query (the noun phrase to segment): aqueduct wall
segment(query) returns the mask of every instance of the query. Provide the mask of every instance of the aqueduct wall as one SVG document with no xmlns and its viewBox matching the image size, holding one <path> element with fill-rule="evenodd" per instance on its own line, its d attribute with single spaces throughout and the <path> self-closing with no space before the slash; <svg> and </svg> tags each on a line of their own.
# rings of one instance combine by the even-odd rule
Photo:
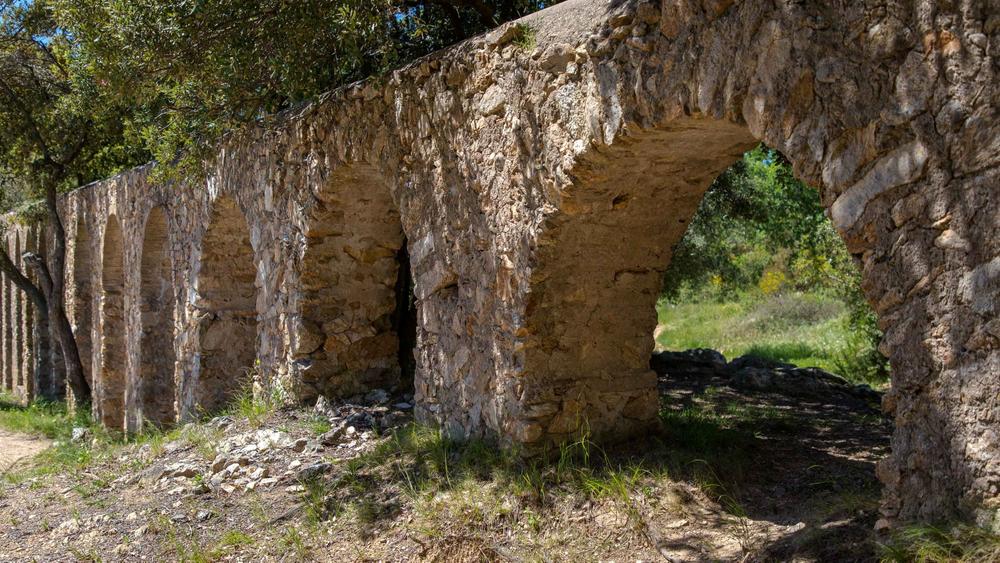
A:
<svg viewBox="0 0 1000 563">
<path fill-rule="evenodd" d="M 225 400 L 246 368 L 300 400 L 391 385 L 400 375 L 397 303 L 404 243 L 415 285 L 417 415 L 459 437 L 488 436 L 532 450 L 571 436 L 585 426 L 604 439 L 628 436 L 655 424 L 658 405 L 650 359 L 656 295 L 671 252 L 712 179 L 759 139 L 784 152 L 800 177 L 818 188 L 836 226 L 863 267 L 865 293 L 878 311 L 894 373 L 884 407 L 897 421 L 891 456 L 879 465 L 885 521 L 939 518 L 963 511 L 988 524 L 1000 507 L 1000 150 L 997 75 L 1000 11 L 993 1 L 828 4 L 717 0 L 610 1 L 571 0 L 409 65 L 385 78 L 352 85 L 228 139 L 203 184 L 153 185 L 146 167 L 76 190 L 61 201 L 70 240 L 67 297 L 97 391 L 95 409 L 104 420 L 134 431 L 143 420 L 189 419 Z M 6 281 L 2 296 L 4 383 L 30 397 L 34 354 L 29 307 Z M 37 228 L 8 231 L 10 245 L 40 244 Z M 167 392 L 174 403 L 151 400 Z"/>
</svg>

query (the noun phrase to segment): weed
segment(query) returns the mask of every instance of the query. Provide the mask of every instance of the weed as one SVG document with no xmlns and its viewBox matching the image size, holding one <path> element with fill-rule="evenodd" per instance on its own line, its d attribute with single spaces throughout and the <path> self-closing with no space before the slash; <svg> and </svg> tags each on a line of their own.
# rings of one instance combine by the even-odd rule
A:
<svg viewBox="0 0 1000 563">
<path fill-rule="evenodd" d="M 333 514 L 332 498 L 328 497 L 326 486 L 320 480 L 312 480 L 304 482 L 305 490 L 303 494 L 303 505 L 307 523 L 312 526 L 316 526 L 321 522 L 329 518 Z"/>
<path fill-rule="evenodd" d="M 199 454 L 206 460 L 211 460 L 215 458 L 217 454 L 216 447 L 223 437 L 223 431 L 217 428 L 203 425 L 192 425 L 185 425 L 177 435 L 178 439 L 183 440 L 192 445 Z"/>
<path fill-rule="evenodd" d="M 253 368 L 247 370 L 239 389 L 226 411 L 230 415 L 246 419 L 252 428 L 258 428 L 284 403 L 280 388 L 276 385 L 258 389 L 256 383 L 262 380 L 260 373 L 260 361 L 256 360 Z"/>
<path fill-rule="evenodd" d="M 290 549 L 298 559 L 303 561 L 310 560 L 311 551 L 306 542 L 306 539 L 296 526 L 292 525 L 287 528 L 281 540 L 281 545 L 287 549 Z"/>
<path fill-rule="evenodd" d="M 230 530 L 224 533 L 216 549 L 231 547 L 243 547 L 251 545 L 255 543 L 254 538 L 243 532 L 235 530 Z"/>
<path fill-rule="evenodd" d="M 529 25 L 518 23 L 515 24 L 514 37 L 512 40 L 512 44 L 525 51 L 533 51 L 537 45 L 537 31 Z"/>
<path fill-rule="evenodd" d="M 270 518 L 259 494 L 254 493 L 250 503 L 250 513 L 255 522 L 262 526 L 267 524 L 270 522 Z"/>
<path fill-rule="evenodd" d="M 975 526 L 966 524 L 955 524 L 938 526 L 923 525 L 904 527 L 893 534 L 890 541 L 880 546 L 883 561 L 906 563 L 912 562 L 921 563 L 1000 563 L 1000 536 Z"/>
</svg>

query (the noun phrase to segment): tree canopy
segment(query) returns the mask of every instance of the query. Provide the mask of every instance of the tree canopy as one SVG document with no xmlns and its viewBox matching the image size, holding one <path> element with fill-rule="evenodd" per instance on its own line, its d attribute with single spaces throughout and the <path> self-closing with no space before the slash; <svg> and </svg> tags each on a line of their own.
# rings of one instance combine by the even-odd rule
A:
<svg viewBox="0 0 1000 563">
<path fill-rule="evenodd" d="M 81 42 L 81 61 L 88 72 L 106 86 L 111 96 L 134 109 L 125 117 L 130 142 L 149 151 L 169 171 L 197 173 L 224 133 L 342 85 L 380 72 L 507 20 L 544 7 L 545 2 L 534 0 L 504 0 L 489 3 L 478 0 L 263 0 L 251 3 L 238 0 L 52 0 L 59 22 Z"/>
<path fill-rule="evenodd" d="M 21 196 L 39 196 L 50 183 L 59 189 L 66 189 L 107 175 L 122 167 L 134 165 L 147 157 L 142 148 L 125 144 L 123 134 L 123 104 L 103 91 L 83 66 L 75 38 L 59 26 L 49 5 L 39 1 L 29 3 L 18 0 L 0 0 L 0 172 L 6 205 L 15 204 Z"/>
</svg>

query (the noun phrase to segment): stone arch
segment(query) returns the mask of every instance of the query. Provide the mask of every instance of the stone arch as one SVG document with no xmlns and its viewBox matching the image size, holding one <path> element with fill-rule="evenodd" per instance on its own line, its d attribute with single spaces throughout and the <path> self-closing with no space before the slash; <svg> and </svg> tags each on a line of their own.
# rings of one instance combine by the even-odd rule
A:
<svg viewBox="0 0 1000 563">
<path fill-rule="evenodd" d="M 77 343 L 85 377 L 89 383 L 93 384 L 92 372 L 93 368 L 92 328 L 93 324 L 93 299 L 92 276 L 94 265 L 92 254 L 92 243 L 89 231 L 82 215 L 77 222 L 76 236 L 74 240 L 73 269 L 73 322 L 72 329 Z"/>
<path fill-rule="evenodd" d="M 200 366 L 195 399 L 197 408 L 204 412 L 216 412 L 228 403 L 245 383 L 248 372 L 254 368 L 257 354 L 256 266 L 247 222 L 237 202 L 230 196 L 222 196 L 215 201 L 207 230 L 202 241 L 200 269 L 197 278 L 197 306 L 199 319 Z"/>
<path fill-rule="evenodd" d="M 375 168 L 367 165 L 352 165 L 336 172 L 328 183 L 318 192 L 304 229 L 305 243 L 300 276 L 302 291 L 293 354 L 297 364 L 304 367 L 301 380 L 306 388 L 302 398 L 307 399 L 320 395 L 345 396 L 377 387 L 388 388 L 400 382 L 401 369 L 409 367 L 406 354 L 412 355 L 412 339 L 400 346 L 400 331 L 404 334 L 412 307 L 399 307 L 397 302 L 409 303 L 410 284 L 406 283 L 409 268 L 400 216 L 386 181 Z"/>
<path fill-rule="evenodd" d="M 172 274 L 167 216 L 162 206 L 152 208 L 147 218 L 142 244 L 139 306 L 141 323 L 138 392 L 138 420 L 161 426 L 176 422 L 174 369 L 175 365 Z"/>
<path fill-rule="evenodd" d="M 757 142 L 744 127 L 721 121 L 693 119 L 673 124 L 668 130 L 648 131 L 620 139 L 612 148 L 592 155 L 574 170 L 574 214 L 557 214 L 546 223 L 535 257 L 525 309 L 524 366 L 521 436 L 559 443 L 585 430 L 604 440 L 632 436 L 656 423 L 659 406 L 655 375 L 648 365 L 655 344 L 651 336 L 656 324 L 655 306 L 673 247 L 678 243 L 711 182 Z"/>
<path fill-rule="evenodd" d="M 126 343 L 124 306 L 125 280 L 123 263 L 124 257 L 123 233 L 118 218 L 113 214 L 108 217 L 104 235 L 102 255 L 101 322 L 100 330 L 101 340 L 101 365 L 99 387 L 99 417 L 103 424 L 109 428 L 120 430 L 124 429 L 125 391 L 126 387 Z"/>
</svg>

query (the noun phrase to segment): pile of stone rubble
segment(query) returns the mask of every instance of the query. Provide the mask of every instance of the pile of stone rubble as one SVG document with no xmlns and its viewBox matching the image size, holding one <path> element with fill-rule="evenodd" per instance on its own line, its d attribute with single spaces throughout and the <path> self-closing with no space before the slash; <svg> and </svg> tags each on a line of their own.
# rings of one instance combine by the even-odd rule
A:
<svg viewBox="0 0 1000 563">
<path fill-rule="evenodd" d="M 327 459 L 349 459 L 364 453 L 374 446 L 377 436 L 404 424 L 412 418 L 412 396 L 408 395 L 391 400 L 389 394 L 383 390 L 374 390 L 363 397 L 336 404 L 320 397 L 313 411 L 314 423 L 328 422 L 330 429 L 318 435 L 272 428 L 238 429 L 232 416 L 220 416 L 207 423 L 209 431 L 215 430 L 223 433 L 217 443 L 210 444 L 216 453 L 214 459 L 207 461 L 202 450 L 198 452 L 189 439 L 167 443 L 163 449 L 171 463 L 154 463 L 141 474 L 125 476 L 120 479 L 133 482 L 144 479 L 152 485 L 154 491 L 179 496 L 216 493 L 231 494 L 269 488 L 282 487 L 289 492 L 301 492 L 308 481 L 318 478 L 333 468 Z M 152 458 L 152 446 L 145 445 L 133 456 Z"/>
</svg>

